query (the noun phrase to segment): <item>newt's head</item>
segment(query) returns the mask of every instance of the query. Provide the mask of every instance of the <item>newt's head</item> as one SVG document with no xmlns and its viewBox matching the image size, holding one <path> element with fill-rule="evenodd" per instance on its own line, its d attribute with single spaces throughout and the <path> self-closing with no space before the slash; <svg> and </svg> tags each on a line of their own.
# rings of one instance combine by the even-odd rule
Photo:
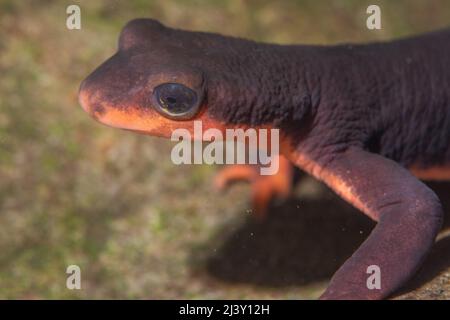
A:
<svg viewBox="0 0 450 320">
<path fill-rule="evenodd" d="M 169 28 L 152 19 L 138 19 L 130 22 L 123 29 L 120 36 L 118 50 L 115 54 L 95 70 L 81 85 L 79 95 L 80 102 L 84 109 L 100 122 L 112 126 L 158 136 L 169 137 L 173 129 L 184 128 L 192 131 L 194 120 L 202 120 L 203 128 L 217 128 L 222 131 L 225 127 L 268 126 L 275 119 L 291 116 L 286 110 L 295 102 L 302 102 L 302 96 L 288 94 L 291 85 L 288 73 L 281 72 L 280 63 L 274 56 L 277 46 L 271 46 L 240 39 L 208 33 L 183 31 Z"/>
</svg>

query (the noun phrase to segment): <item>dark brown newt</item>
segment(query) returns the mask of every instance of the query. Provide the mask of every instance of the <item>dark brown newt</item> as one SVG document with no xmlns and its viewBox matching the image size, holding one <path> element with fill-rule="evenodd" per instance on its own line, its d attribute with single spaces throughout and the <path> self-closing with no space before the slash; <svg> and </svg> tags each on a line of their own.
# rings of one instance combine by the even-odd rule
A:
<svg viewBox="0 0 450 320">
<path fill-rule="evenodd" d="M 290 162 L 325 183 L 344 199 L 378 223 L 368 238 L 334 275 L 321 299 L 381 299 L 389 296 L 413 276 L 433 244 L 443 219 L 443 211 L 438 196 L 417 178 L 450 179 L 450 29 L 409 38 L 379 43 L 322 46 L 265 44 L 211 33 L 186 31 L 169 28 L 150 18 L 130 21 L 121 32 L 118 51 L 91 74 L 80 86 L 79 99 L 84 109 L 97 120 L 107 125 L 156 136 L 169 137 L 174 129 L 185 128 L 192 132 L 194 121 L 201 120 L 204 128 L 278 128 L 281 136 L 282 169 L 276 177 L 258 177 L 249 169 L 241 166 L 220 176 L 217 183 L 222 186 L 229 180 L 244 178 L 255 182 L 255 200 L 262 206 L 272 194 L 286 194 L 289 188 Z M 377 265 L 381 273 L 381 288 L 367 288 L 368 267 Z"/>
</svg>

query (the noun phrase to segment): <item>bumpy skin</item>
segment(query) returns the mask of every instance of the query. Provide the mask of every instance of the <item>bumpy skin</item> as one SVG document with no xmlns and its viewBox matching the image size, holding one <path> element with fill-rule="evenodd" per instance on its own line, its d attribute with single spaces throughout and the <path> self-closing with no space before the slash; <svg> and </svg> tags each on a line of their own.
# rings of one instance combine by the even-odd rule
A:
<svg viewBox="0 0 450 320">
<path fill-rule="evenodd" d="M 437 196 L 413 175 L 430 178 L 450 178 L 450 29 L 409 39 L 363 45 L 316 46 L 285 46 L 265 44 L 214 34 L 170 29 L 151 19 L 139 19 L 129 23 L 121 33 L 118 52 L 102 65 L 83 82 L 80 89 L 80 102 L 84 109 L 102 123 L 147 134 L 168 137 L 175 128 L 192 129 L 194 120 L 202 120 L 204 128 L 216 128 L 223 130 L 228 127 L 280 128 L 282 136 L 282 154 L 297 166 L 327 184 L 342 197 L 379 223 L 369 237 L 335 274 L 322 299 L 379 299 L 389 296 L 413 275 L 428 252 L 441 225 L 443 212 Z M 201 110 L 194 118 L 181 121 L 168 119 L 155 111 L 154 88 L 164 82 L 180 83 L 194 90 L 201 99 Z M 381 271 L 381 289 L 367 289 L 367 267 L 378 265 Z"/>
</svg>

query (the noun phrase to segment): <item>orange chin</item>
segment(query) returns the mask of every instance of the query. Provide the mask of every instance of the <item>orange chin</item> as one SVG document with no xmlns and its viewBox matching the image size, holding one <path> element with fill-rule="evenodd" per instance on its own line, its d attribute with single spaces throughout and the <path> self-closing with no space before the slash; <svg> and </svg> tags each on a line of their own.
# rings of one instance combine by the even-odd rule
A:
<svg viewBox="0 0 450 320">
<path fill-rule="evenodd" d="M 176 121 L 164 117 L 152 109 L 144 110 L 130 107 L 122 108 L 119 106 L 112 106 L 107 104 L 103 101 L 100 102 L 101 108 L 94 108 L 96 100 L 102 100 L 93 95 L 80 92 L 79 97 L 79 101 L 84 110 L 88 113 L 95 119 L 101 123 L 113 127 L 133 131 L 144 134 L 161 137 L 170 138 L 174 130 L 179 129 L 187 129 L 193 136 L 194 130 L 194 121 L 201 121 L 204 130 L 214 128 L 224 132 L 226 128 L 225 124 L 217 120 L 208 117 L 205 111 L 205 106 L 201 107 L 202 111 L 194 118 L 190 120 L 184 120 Z"/>
<path fill-rule="evenodd" d="M 92 113 L 93 117 L 98 121 L 106 125 L 127 130 L 131 130 L 143 134 L 167 138 L 171 137 L 173 131 L 177 129 L 187 129 L 193 137 L 194 131 L 194 121 L 201 121 L 204 130 L 211 128 L 215 128 L 224 133 L 226 128 L 224 123 L 207 117 L 205 112 L 200 113 L 196 118 L 190 120 L 178 121 L 168 119 L 160 115 L 156 112 L 152 110 L 146 111 L 131 111 L 128 109 L 123 110 L 119 108 L 110 108 L 106 107 L 104 112 L 98 113 Z"/>
</svg>

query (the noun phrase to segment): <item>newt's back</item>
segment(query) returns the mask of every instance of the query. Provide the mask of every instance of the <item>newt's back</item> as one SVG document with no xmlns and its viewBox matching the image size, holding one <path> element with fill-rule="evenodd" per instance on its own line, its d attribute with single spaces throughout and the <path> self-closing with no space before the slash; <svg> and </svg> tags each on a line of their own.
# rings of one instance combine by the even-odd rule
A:
<svg viewBox="0 0 450 320">
<path fill-rule="evenodd" d="M 450 29 L 407 39 L 381 44 L 368 45 L 368 56 L 372 60 L 368 63 L 374 70 L 370 70 L 379 98 L 377 102 L 380 113 L 376 127 L 376 136 L 373 140 L 373 146 L 380 154 L 397 161 L 407 166 L 416 166 L 424 168 L 435 166 L 450 165 Z"/>
</svg>

